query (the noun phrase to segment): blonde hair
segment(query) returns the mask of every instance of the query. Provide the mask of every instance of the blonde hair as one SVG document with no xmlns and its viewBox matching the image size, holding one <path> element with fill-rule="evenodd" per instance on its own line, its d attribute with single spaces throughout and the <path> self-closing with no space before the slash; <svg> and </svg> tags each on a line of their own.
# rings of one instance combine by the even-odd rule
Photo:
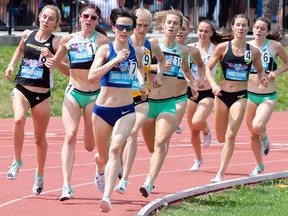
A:
<svg viewBox="0 0 288 216">
<path fill-rule="evenodd" d="M 138 17 L 144 17 L 149 19 L 151 23 L 152 21 L 152 15 L 150 11 L 144 8 L 139 8 L 135 10 L 135 15 Z"/>
<path fill-rule="evenodd" d="M 54 27 L 54 31 L 61 31 L 60 27 L 61 17 L 61 13 L 58 7 L 54 5 L 46 5 L 46 7 L 45 5 L 39 14 L 39 18 L 41 16 L 44 10 L 49 9 L 54 10 L 56 15 L 56 25 Z"/>
</svg>

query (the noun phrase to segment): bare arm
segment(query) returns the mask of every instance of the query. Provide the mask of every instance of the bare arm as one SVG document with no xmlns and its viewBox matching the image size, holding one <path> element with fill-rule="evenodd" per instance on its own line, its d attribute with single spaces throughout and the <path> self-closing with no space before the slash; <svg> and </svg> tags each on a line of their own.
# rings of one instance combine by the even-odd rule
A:
<svg viewBox="0 0 288 216">
<path fill-rule="evenodd" d="M 21 40 L 14 53 L 11 59 L 5 72 L 7 78 L 10 79 L 12 78 L 12 74 L 14 71 L 14 67 L 17 62 L 22 58 L 24 50 L 24 43 L 25 41 L 31 33 L 33 31 L 27 30 L 25 30 L 22 34 Z"/>
<path fill-rule="evenodd" d="M 189 47 L 189 51 L 191 58 L 192 56 L 193 61 L 196 65 L 198 70 L 198 72 L 200 79 L 198 83 L 197 82 L 197 87 L 199 88 L 203 88 L 204 86 L 205 69 L 205 66 L 202 60 L 200 53 L 198 49 L 193 47 Z"/>
<path fill-rule="evenodd" d="M 157 69 L 157 74 L 154 79 L 153 82 L 154 88 L 161 87 L 162 85 L 161 79 L 162 79 L 163 74 L 165 71 L 165 67 L 166 61 L 165 57 L 160 48 L 158 44 L 151 42 L 151 44 L 152 54 L 156 57 L 158 62 Z"/>
<path fill-rule="evenodd" d="M 256 48 L 252 46 L 250 46 L 250 49 L 252 53 L 252 61 L 253 65 L 255 68 L 257 72 L 260 83 L 262 85 L 266 87 L 267 87 L 268 81 L 267 83 L 267 78 L 265 76 L 265 72 L 262 65 L 261 58 L 260 59 L 261 55 L 259 49 Z"/>
<path fill-rule="evenodd" d="M 99 82 L 102 76 L 104 75 L 115 66 L 115 65 L 128 58 L 130 51 L 126 49 L 124 49 L 118 52 L 116 58 L 115 58 L 110 61 L 106 63 L 104 62 L 108 59 L 109 55 L 109 46 L 107 45 L 102 45 L 97 51 L 93 62 L 90 68 L 90 70 L 88 76 L 88 80 L 91 82 Z M 142 58 L 141 60 L 141 65 L 142 63 Z"/>
<path fill-rule="evenodd" d="M 140 92 L 142 97 L 141 99 L 144 101 L 146 100 L 147 96 L 147 94 L 144 85 L 144 69 L 142 59 L 143 61 L 144 52 L 141 48 L 134 46 L 133 46 L 136 53 L 138 63 L 137 68 L 138 70 L 137 77 L 139 84 L 140 88 Z"/>
<path fill-rule="evenodd" d="M 276 79 L 277 75 L 287 71 L 288 69 L 288 56 L 282 44 L 278 42 L 274 42 L 274 40 L 272 45 L 274 50 L 275 48 L 276 52 L 276 57 L 278 57 L 278 55 L 283 62 L 283 63 L 282 67 L 278 67 L 277 70 L 269 72 L 268 79 L 272 80 Z M 272 42 L 271 40 L 270 44 Z"/>
<path fill-rule="evenodd" d="M 213 68 L 214 68 L 218 61 L 221 61 L 223 57 L 226 52 L 227 48 L 227 42 L 225 42 L 220 44 L 215 47 L 212 55 L 210 59 L 207 63 L 206 66 L 206 70 L 205 75 L 211 86 L 213 94 L 217 96 L 221 96 L 221 89 L 218 85 L 214 79 L 212 72 Z"/>
</svg>

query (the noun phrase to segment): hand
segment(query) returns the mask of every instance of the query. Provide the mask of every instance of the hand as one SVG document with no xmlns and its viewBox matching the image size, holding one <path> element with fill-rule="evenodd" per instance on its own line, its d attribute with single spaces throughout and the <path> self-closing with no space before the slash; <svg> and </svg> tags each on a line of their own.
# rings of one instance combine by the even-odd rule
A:
<svg viewBox="0 0 288 216">
<path fill-rule="evenodd" d="M 262 77 L 260 80 L 260 84 L 265 87 L 267 88 L 268 84 L 268 78 L 266 77 Z"/>
<path fill-rule="evenodd" d="M 49 50 L 47 47 L 43 47 L 45 48 L 41 48 L 41 50 L 40 50 L 42 55 L 47 58 L 52 58 L 53 56 L 53 55 Z"/>
<path fill-rule="evenodd" d="M 45 66 L 48 68 L 54 69 L 55 67 L 56 69 L 57 64 L 56 60 L 53 58 L 47 58 L 45 62 Z"/>
<path fill-rule="evenodd" d="M 161 82 L 162 75 L 158 74 L 157 74 L 154 79 L 153 82 L 153 88 L 158 88 L 162 86 L 162 80 Z"/>
<path fill-rule="evenodd" d="M 116 57 L 118 61 L 119 62 L 120 62 L 127 59 L 129 57 L 130 51 L 127 49 L 123 49 L 117 53 L 117 57 Z"/>
<path fill-rule="evenodd" d="M 204 87 L 204 81 L 205 80 L 201 79 L 196 81 L 196 85 L 198 89 L 203 89 Z"/>
<path fill-rule="evenodd" d="M 276 79 L 276 73 L 272 71 L 266 71 L 269 72 L 268 77 L 267 76 L 268 80 L 272 80 L 272 81 Z"/>
<path fill-rule="evenodd" d="M 11 80 L 12 76 L 12 74 L 14 71 L 14 66 L 8 65 L 8 67 L 5 71 L 6 78 L 10 80 Z"/>
<path fill-rule="evenodd" d="M 172 69 L 172 65 L 171 61 L 167 60 L 169 61 L 166 61 L 165 67 L 165 71 L 170 71 L 171 67 Z"/>
<path fill-rule="evenodd" d="M 221 91 L 221 89 L 219 85 L 215 84 L 210 86 L 212 87 L 212 93 L 216 96 L 222 96 Z"/>
<path fill-rule="evenodd" d="M 189 86 L 191 90 L 192 97 L 188 98 L 191 100 L 196 100 L 198 98 L 199 94 L 196 87 L 194 85 L 190 85 L 192 86 Z"/>
<path fill-rule="evenodd" d="M 147 97 L 146 89 L 145 88 L 143 84 L 141 84 L 140 87 L 141 99 L 142 101 L 146 101 Z"/>
</svg>

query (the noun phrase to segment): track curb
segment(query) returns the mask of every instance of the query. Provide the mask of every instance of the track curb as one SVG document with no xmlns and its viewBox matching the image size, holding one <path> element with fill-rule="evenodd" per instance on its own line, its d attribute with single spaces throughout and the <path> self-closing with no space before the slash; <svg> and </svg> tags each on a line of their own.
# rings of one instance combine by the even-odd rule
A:
<svg viewBox="0 0 288 216">
<path fill-rule="evenodd" d="M 184 190 L 171 194 L 158 198 L 152 201 L 146 205 L 139 211 L 137 215 L 140 216 L 148 216 L 154 211 L 158 209 L 168 205 L 170 203 L 187 198 L 193 196 L 209 193 L 214 191 L 221 190 L 228 188 L 230 188 L 236 185 L 242 185 L 255 183 L 267 180 L 277 179 L 281 178 L 288 177 L 288 170 L 283 172 L 270 173 L 257 176 L 247 177 L 236 179 L 231 180 L 223 181 L 219 183 L 208 184 L 203 186 L 188 189 Z"/>
</svg>

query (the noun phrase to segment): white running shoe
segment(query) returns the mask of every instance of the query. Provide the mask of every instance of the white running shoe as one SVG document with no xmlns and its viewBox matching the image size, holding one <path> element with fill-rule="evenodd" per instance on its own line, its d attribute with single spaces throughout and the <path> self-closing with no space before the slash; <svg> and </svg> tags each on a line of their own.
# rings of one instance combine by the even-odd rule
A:
<svg viewBox="0 0 288 216">
<path fill-rule="evenodd" d="M 223 175 L 219 173 L 218 172 L 216 176 L 213 180 L 212 178 L 211 181 L 213 183 L 218 183 L 222 181 L 223 177 Z"/>
<path fill-rule="evenodd" d="M 8 172 L 7 173 L 7 178 L 13 180 L 11 179 L 16 179 L 17 176 L 20 168 L 22 165 L 22 160 L 18 161 L 18 162 L 14 160 L 12 164 L 11 164 L 9 168 L 10 168 Z"/>
<path fill-rule="evenodd" d="M 34 183 L 32 190 L 35 195 L 38 195 L 42 192 L 43 188 L 43 176 L 37 176 L 36 174 L 35 178 Z"/>
<path fill-rule="evenodd" d="M 202 146 L 207 147 L 211 144 L 212 140 L 211 132 L 209 126 L 208 128 L 208 132 L 205 136 L 203 133 L 204 137 L 203 135 L 203 141 Z"/>
<path fill-rule="evenodd" d="M 118 184 L 114 189 L 114 191 L 123 195 L 124 195 L 124 194 L 126 190 L 126 188 L 128 184 L 128 182 L 124 180 L 120 180 Z"/>
<path fill-rule="evenodd" d="M 70 199 L 74 194 L 73 190 L 72 190 L 71 186 L 67 185 L 64 185 L 62 189 L 62 194 L 60 198 L 59 199 L 60 201 L 64 201 Z"/>
<path fill-rule="evenodd" d="M 181 134 L 183 131 L 183 129 L 181 125 L 179 125 L 176 130 L 177 135 L 178 134 Z"/>
<path fill-rule="evenodd" d="M 104 172 L 101 176 L 98 172 L 97 170 L 95 180 L 95 185 L 99 192 L 100 191 L 102 193 L 104 193 L 105 185 L 105 177 Z"/>
<path fill-rule="evenodd" d="M 250 174 L 250 176 L 256 176 L 263 172 L 264 170 L 264 166 L 260 167 L 262 166 L 257 165 Z"/>
<path fill-rule="evenodd" d="M 195 161 L 193 165 L 190 169 L 190 171 L 198 171 L 203 162 L 202 158 L 201 160 L 193 160 Z"/>
<path fill-rule="evenodd" d="M 103 212 L 108 213 L 112 208 L 111 201 L 110 203 L 110 198 L 106 196 L 104 197 L 103 197 L 99 204 L 99 206 L 101 210 L 101 212 Z"/>
</svg>

